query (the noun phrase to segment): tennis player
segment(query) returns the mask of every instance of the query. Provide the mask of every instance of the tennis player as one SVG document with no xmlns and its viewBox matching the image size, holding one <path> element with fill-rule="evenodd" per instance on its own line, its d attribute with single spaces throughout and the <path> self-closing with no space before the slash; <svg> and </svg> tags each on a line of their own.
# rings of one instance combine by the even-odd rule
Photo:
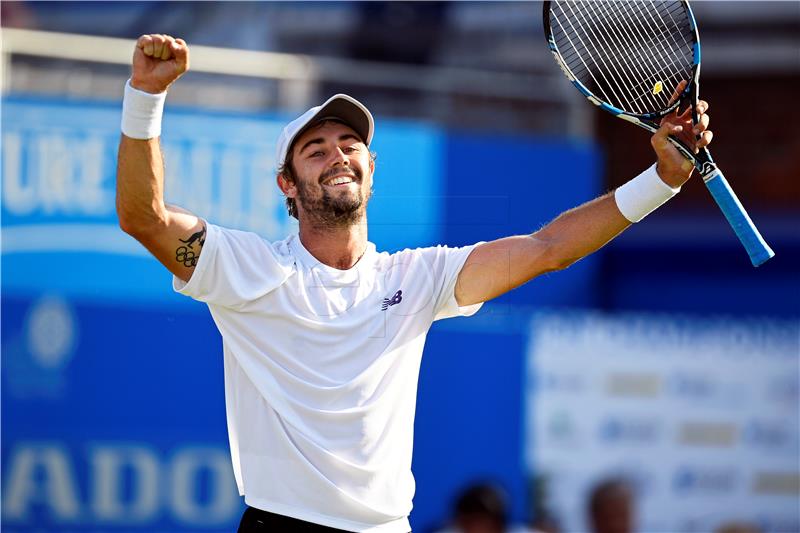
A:
<svg viewBox="0 0 800 533">
<path fill-rule="evenodd" d="M 622 187 L 565 213 L 537 232 L 456 248 L 441 246 L 380 253 L 368 240 L 367 209 L 376 168 L 369 148 L 374 132 L 373 117 L 364 105 L 347 95 L 336 95 L 287 124 L 277 143 L 277 184 L 299 226 L 299 233 L 271 243 L 255 234 L 219 227 L 163 200 L 163 161 L 159 143 L 162 111 L 167 90 L 189 67 L 189 49 L 183 40 L 157 34 L 140 36 L 134 49 L 132 75 L 125 88 L 117 180 L 117 210 L 121 228 L 142 243 L 174 276 L 174 290 L 207 304 L 223 339 L 227 419 L 233 468 L 239 491 L 248 505 L 238 531 L 332 531 L 407 532 L 415 487 L 411 464 L 417 378 L 426 334 L 435 320 L 474 314 L 482 304 L 546 272 L 560 270 L 596 250 L 672 197 L 691 175 L 693 166 L 666 140 L 668 134 L 682 136 L 699 147 L 711 142 L 706 102 L 699 103 L 700 124 L 693 132 L 688 114 L 669 116 L 651 140 L 658 163 Z M 486 177 L 499 187 L 509 187 L 507 174 Z"/>
</svg>

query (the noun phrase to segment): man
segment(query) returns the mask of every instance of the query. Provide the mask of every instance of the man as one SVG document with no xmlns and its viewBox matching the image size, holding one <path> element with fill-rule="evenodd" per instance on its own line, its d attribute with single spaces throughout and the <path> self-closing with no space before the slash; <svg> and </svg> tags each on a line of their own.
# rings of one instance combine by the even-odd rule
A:
<svg viewBox="0 0 800 533">
<path fill-rule="evenodd" d="M 182 209 L 163 203 L 163 165 L 159 143 L 161 113 L 167 88 L 190 66 L 186 42 L 163 35 L 140 36 L 134 51 L 132 75 L 125 89 L 117 185 L 117 210 L 121 228 L 137 239 L 174 274 L 174 290 L 207 303 L 223 338 L 228 427 L 235 478 L 248 506 L 239 531 L 347 531 L 408 532 L 414 481 L 410 470 L 417 377 L 426 333 L 434 320 L 475 313 L 483 303 L 545 272 L 561 269 L 594 251 L 672 196 L 691 174 L 692 166 L 665 140 L 668 134 L 682 135 L 703 146 L 711 141 L 705 102 L 698 107 L 703 119 L 694 133 L 686 114 L 670 117 L 651 141 L 658 157 L 658 173 L 652 168 L 616 191 L 567 212 L 537 232 L 459 248 L 435 247 L 379 254 L 367 238 L 366 208 L 373 183 L 374 163 L 368 148 L 373 134 L 373 117 L 363 105 L 346 95 L 337 95 L 288 124 L 279 138 L 277 183 L 299 225 L 299 234 L 271 244 L 254 234 L 217 227 Z M 495 183 L 507 187 L 505 176 L 499 175 Z"/>
</svg>

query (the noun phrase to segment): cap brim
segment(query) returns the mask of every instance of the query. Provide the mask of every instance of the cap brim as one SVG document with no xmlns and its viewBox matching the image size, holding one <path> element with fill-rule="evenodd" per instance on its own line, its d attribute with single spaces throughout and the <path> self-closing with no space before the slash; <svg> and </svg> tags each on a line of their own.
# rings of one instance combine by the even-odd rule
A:
<svg viewBox="0 0 800 533">
<path fill-rule="evenodd" d="M 304 127 L 294 136 L 293 140 L 297 138 L 307 129 L 322 120 L 330 118 L 334 118 L 340 120 L 352 128 L 367 146 L 371 143 L 373 131 L 373 119 L 369 111 L 359 102 L 344 94 L 337 94 L 329 99 L 314 116 L 309 119 Z"/>
</svg>

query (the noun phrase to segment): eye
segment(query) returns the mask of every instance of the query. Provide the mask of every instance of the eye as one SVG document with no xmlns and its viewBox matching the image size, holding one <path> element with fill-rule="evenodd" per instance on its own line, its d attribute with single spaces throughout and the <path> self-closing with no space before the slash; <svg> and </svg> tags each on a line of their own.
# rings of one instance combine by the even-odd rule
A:
<svg viewBox="0 0 800 533">
<path fill-rule="evenodd" d="M 357 150 L 359 149 L 355 146 L 348 146 L 343 148 L 343 152 L 348 154 L 351 153 L 359 151 Z"/>
<path fill-rule="evenodd" d="M 313 152 L 308 156 L 311 158 L 319 157 L 325 154 L 321 151 L 319 150 Z"/>
</svg>

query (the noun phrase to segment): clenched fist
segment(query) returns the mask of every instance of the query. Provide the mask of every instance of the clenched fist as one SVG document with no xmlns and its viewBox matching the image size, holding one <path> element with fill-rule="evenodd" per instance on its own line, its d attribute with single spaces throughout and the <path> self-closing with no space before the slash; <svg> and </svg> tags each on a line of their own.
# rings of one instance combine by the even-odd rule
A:
<svg viewBox="0 0 800 533">
<path fill-rule="evenodd" d="M 133 56 L 133 66 L 131 80 L 131 86 L 137 89 L 154 94 L 166 91 L 173 82 L 189 69 L 189 50 L 185 41 L 161 34 L 141 35 L 137 41 Z"/>
</svg>

